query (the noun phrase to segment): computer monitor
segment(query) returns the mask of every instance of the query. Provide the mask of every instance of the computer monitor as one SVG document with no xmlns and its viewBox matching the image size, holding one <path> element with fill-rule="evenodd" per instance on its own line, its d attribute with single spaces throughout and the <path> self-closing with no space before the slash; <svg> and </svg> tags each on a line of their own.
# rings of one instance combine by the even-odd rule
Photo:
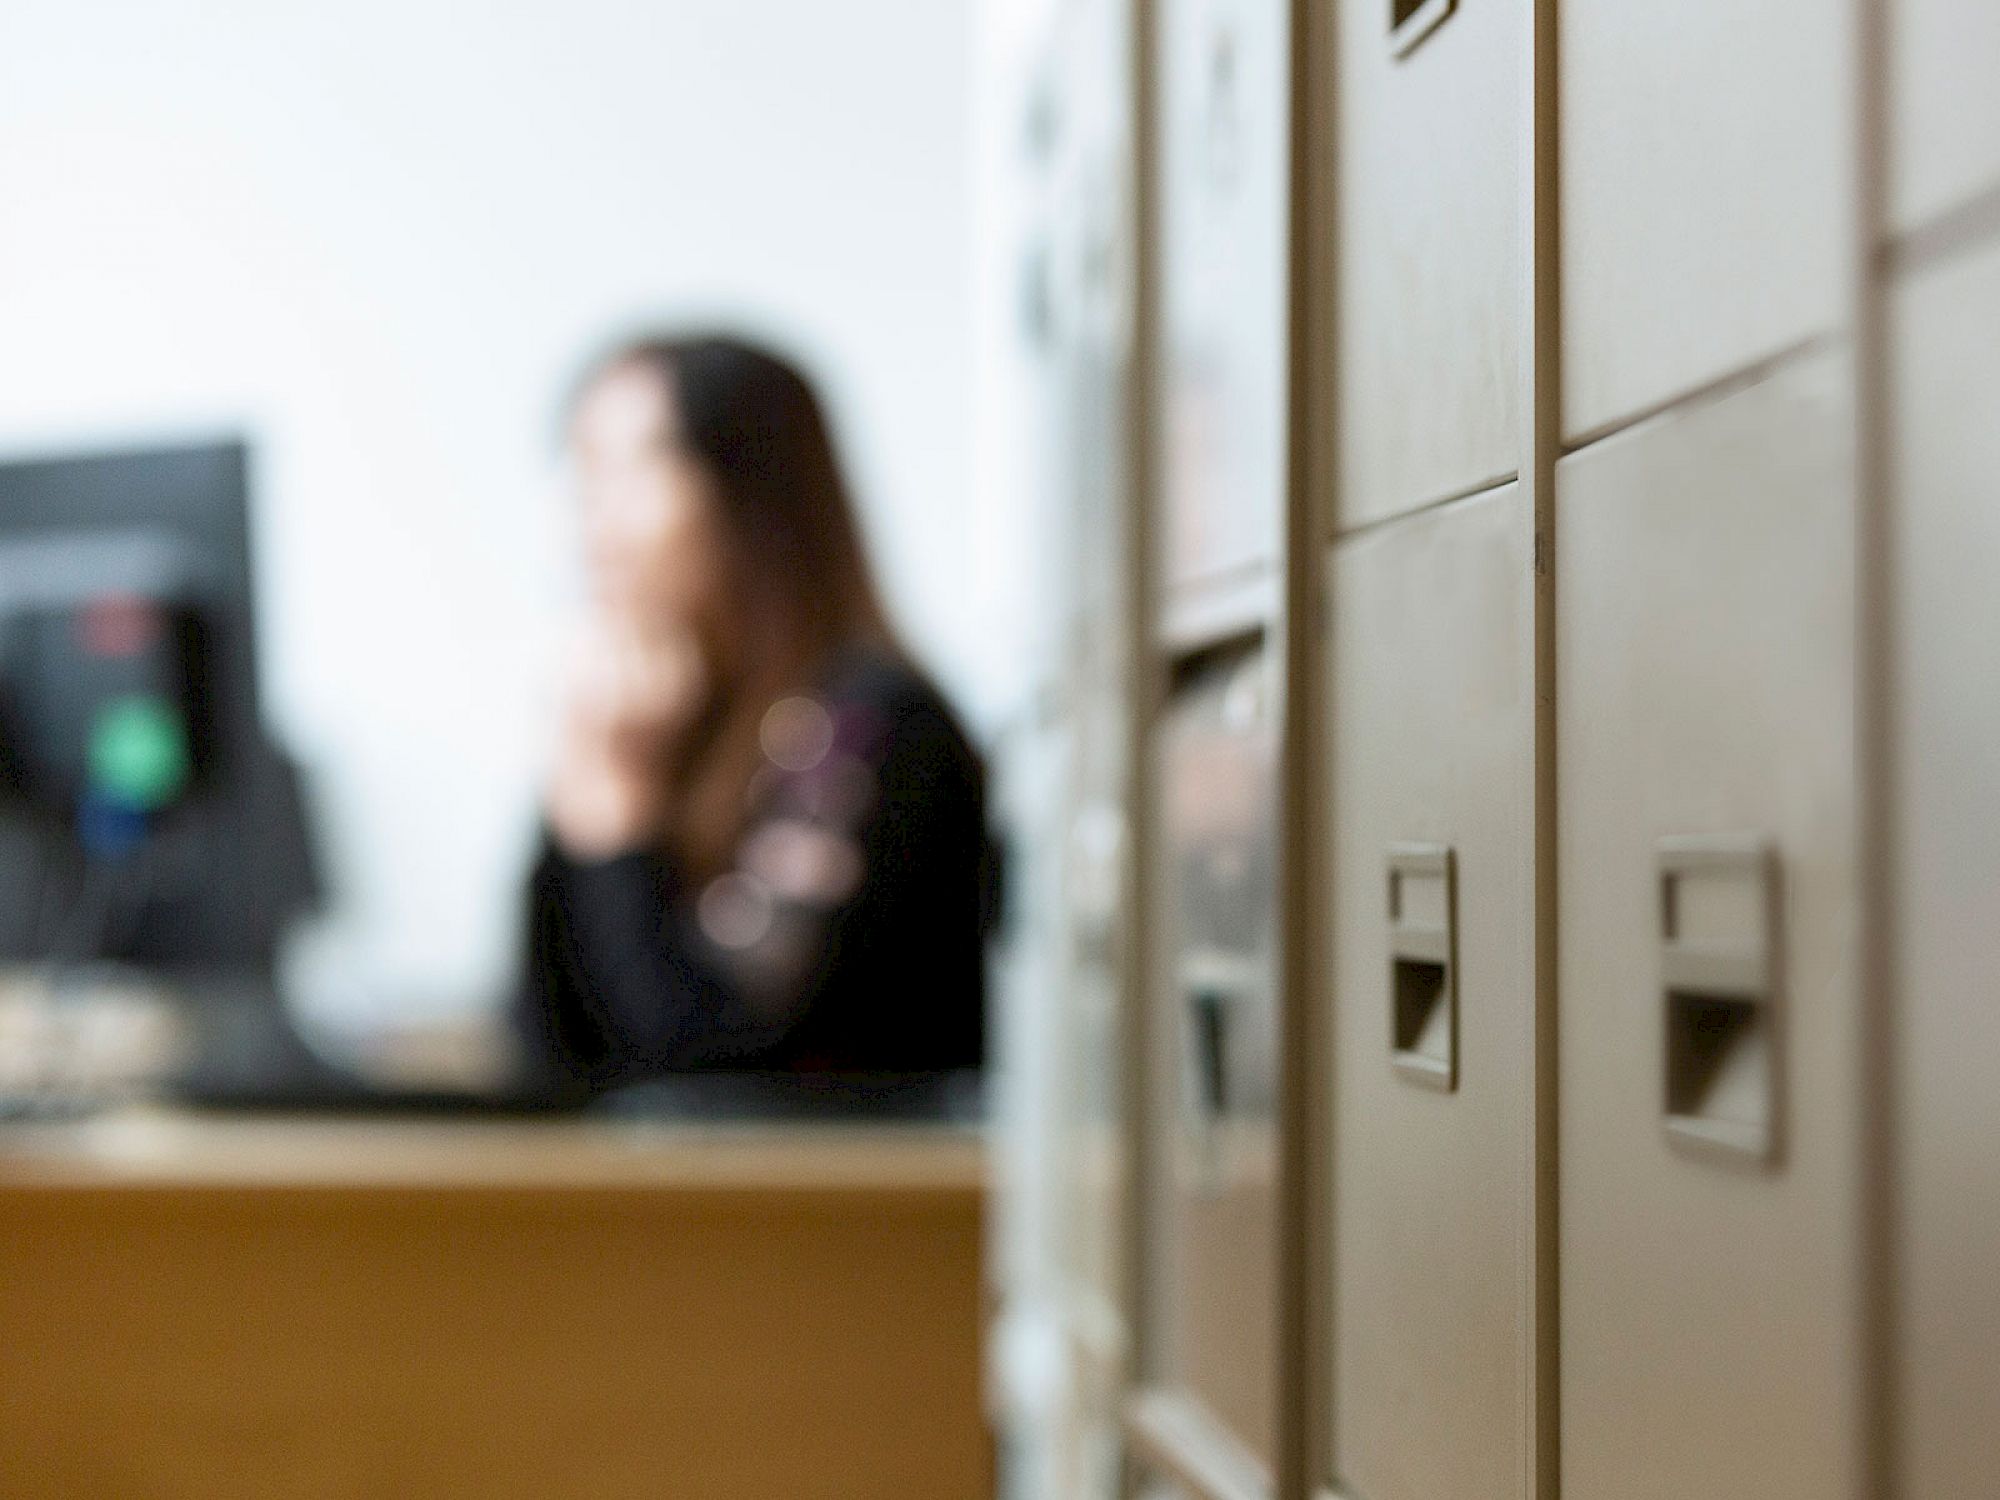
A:
<svg viewBox="0 0 2000 1500">
<path fill-rule="evenodd" d="M 270 990 L 284 927 L 318 892 L 296 774 L 264 731 L 258 689 L 247 448 L 237 440 L 179 446 L 0 460 L 0 963 L 116 964 L 174 977 L 200 975 Z"/>
</svg>

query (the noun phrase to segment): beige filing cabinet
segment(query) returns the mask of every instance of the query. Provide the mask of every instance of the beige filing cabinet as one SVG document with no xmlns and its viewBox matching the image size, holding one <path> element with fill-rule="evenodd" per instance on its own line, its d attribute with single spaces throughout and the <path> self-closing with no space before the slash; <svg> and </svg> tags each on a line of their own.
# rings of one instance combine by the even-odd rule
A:
<svg viewBox="0 0 2000 1500">
<path fill-rule="evenodd" d="M 1124 1387 L 1130 1358 L 1131 1107 L 1124 1084 L 1135 981 L 1130 817 L 1135 647 L 1140 635 L 1126 565 L 1131 527 L 1134 271 L 1129 13 L 1124 0 L 1046 6 L 1018 41 L 1016 198 L 1005 215 L 1017 234 L 1018 342 L 1006 381 L 1018 407 L 1020 505 L 1034 508 L 1033 639 L 1022 644 L 1039 670 L 996 750 L 996 785 L 1006 792 L 1012 916 L 1003 935 L 997 1109 L 1008 1144 L 993 1255 L 998 1298 L 987 1341 L 994 1408 L 1003 1432 L 1007 1497 L 1111 1497 L 1120 1481 Z"/>
<path fill-rule="evenodd" d="M 1272 661 L 1260 645 L 1218 648 L 1181 667 L 1162 722 L 1159 835 L 1162 972 L 1150 998 L 1154 1008 L 1153 1124 L 1159 1157 L 1145 1222 L 1150 1266 L 1148 1388 L 1192 1406 L 1242 1449 L 1268 1465 L 1275 1443 L 1277 1204 L 1276 1023 L 1274 966 L 1277 688 Z"/>
<path fill-rule="evenodd" d="M 1055 1022 L 1065 1039 L 1058 1057 L 1064 1193 L 1060 1231 L 1074 1385 L 1078 1394 L 1078 1482 L 1090 1493 L 1112 1472 L 1122 1371 L 1131 1336 L 1124 1315 L 1130 1162 L 1124 1127 L 1124 1066 L 1132 928 L 1130 893 L 1130 694 L 1134 664 L 1130 593 L 1116 559 L 1123 555 L 1126 499 L 1126 404 L 1130 390 L 1125 275 L 1131 259 L 1124 223 L 1124 139 L 1113 114 L 1093 112 L 1087 90 L 1104 86 L 1095 71 L 1071 80 L 1081 171 L 1074 183 L 1083 235 L 1072 247 L 1080 283 L 1077 321 L 1059 355 L 1058 384 L 1067 407 L 1060 439 L 1074 514 L 1070 558 L 1079 605 L 1064 685 L 1070 759 L 1063 882 L 1066 978 Z M 1119 54 L 1091 51 L 1091 62 L 1113 62 Z"/>
<path fill-rule="evenodd" d="M 1647 411 L 1841 324 L 1846 308 L 1854 104 L 1852 6 L 1819 0 L 1561 0 L 1559 17 L 1564 429 L 1572 439 Z"/>
<path fill-rule="evenodd" d="M 1858 1038 L 1855 952 L 1851 362 L 1838 351 L 1789 364 L 1752 388 L 1680 409 L 1566 459 L 1557 466 L 1559 736 L 1561 1463 L 1566 1494 L 1648 1500 L 1704 1495 L 1819 1500 L 1857 1493 Z"/>
<path fill-rule="evenodd" d="M 1285 494 L 1288 11 L 1284 0 L 1167 0 L 1147 17 L 1154 70 L 1156 279 L 1148 309 L 1153 334 L 1151 523 L 1156 574 L 1154 663 L 1170 681 L 1152 729 L 1151 895 L 1145 1123 L 1150 1148 L 1139 1254 L 1145 1270 L 1141 1379 L 1127 1422 L 1135 1454 L 1191 1493 L 1228 1496 L 1269 1492 L 1277 1434 L 1278 1168 L 1276 969 L 1279 663 L 1265 642 L 1278 600 Z"/>
<path fill-rule="evenodd" d="M 1995 629 L 1993 597 L 2000 561 L 2000 235 L 1980 249 L 1912 274 L 1892 297 L 1894 440 L 1897 455 L 1899 692 L 1889 705 L 1896 718 L 1900 965 L 1898 974 L 1901 1231 L 1898 1244 L 1902 1495 L 1925 1500 L 1967 1500 L 1992 1493 L 2000 1467 L 2000 1101 L 1992 1072 L 2000 1047 L 2000 805 L 2000 629 Z"/>
<path fill-rule="evenodd" d="M 1157 394 L 1166 584 L 1175 605 L 1201 604 L 1212 615 L 1217 591 L 1245 585 L 1274 566 L 1280 525 L 1285 435 L 1287 29 L 1285 0 L 1165 0 L 1157 12 L 1161 344 Z"/>
<path fill-rule="evenodd" d="M 1129 883 L 1124 868 L 1129 839 L 1123 800 L 1129 787 L 1120 748 L 1125 730 L 1116 682 L 1099 679 L 1096 703 L 1078 701 L 1069 740 L 1061 887 L 1065 962 L 1060 1067 L 1061 1112 L 1068 1137 L 1058 1166 L 1066 1187 L 1062 1225 L 1064 1263 L 1093 1366 L 1101 1368 L 1122 1359 L 1123 1239 L 1129 1165 L 1123 1126 L 1121 1061 L 1125 1047 L 1123 968 L 1131 948 Z"/>
<path fill-rule="evenodd" d="M 1339 526 L 1343 529 L 1451 495 L 1470 493 L 1511 478 L 1519 466 L 1522 239 L 1520 157 L 1526 111 L 1522 7 L 1483 0 L 1434 0 L 1413 9 L 1401 0 L 1347 0 L 1339 5 L 1333 100 L 1337 161 Z M 1392 31 L 1391 20 L 1408 9 L 1410 19 Z"/>
<path fill-rule="evenodd" d="M 2000 90 L 1993 85 L 2000 68 L 2000 7 L 1980 0 L 1882 0 L 1888 17 L 1889 96 L 1889 212 L 1895 230 L 1913 230 L 2000 186 Z"/>
<path fill-rule="evenodd" d="M 1079 1493 L 1096 1493 L 1114 1483 L 1120 1403 L 1131 1335 L 1125 1316 L 1129 1170 L 1123 1079 L 1132 946 L 1129 818 L 1132 688 L 1137 632 L 1123 558 L 1129 551 L 1132 286 L 1129 19 L 1123 4 L 1098 0 L 1070 7 L 1057 22 L 1057 82 L 1048 123 L 1058 182 L 1057 295 L 1047 378 L 1058 408 L 1051 429 L 1068 534 L 1052 561 L 1073 570 L 1064 592 L 1072 610 L 1060 692 L 1069 739 L 1061 879 L 1062 981 L 1052 1021 L 1058 1035 L 1053 1173 L 1059 1181 L 1057 1236 L 1074 1399 L 1072 1474 Z"/>
<path fill-rule="evenodd" d="M 1372 1500 L 1492 1500 L 1527 1494 L 1528 1253 L 1534 1147 L 1530 1115 L 1533 978 L 1532 518 L 1524 492 L 1514 485 L 1397 521 L 1337 547 L 1331 562 L 1332 954 L 1331 1014 L 1333 1461 L 1338 1492 Z"/>
<path fill-rule="evenodd" d="M 1069 758 L 1063 779 L 1062 926 L 1064 999 L 1053 1018 L 1064 1039 L 1056 1057 L 1061 1145 L 1054 1167 L 1065 1187 L 1058 1231 L 1092 1383 L 1121 1358 L 1125 1334 L 1120 1322 L 1126 1161 L 1119 1085 L 1124 1044 L 1122 1013 L 1130 908 L 1127 872 L 1132 637 L 1127 592 L 1114 561 L 1121 554 L 1128 466 L 1124 454 L 1125 405 L 1129 391 L 1117 270 L 1125 261 L 1115 203 L 1122 190 L 1101 188 L 1120 172 L 1110 142 L 1098 135 L 1087 142 L 1076 190 L 1101 202 L 1081 205 L 1077 237 L 1061 246 L 1077 283 L 1048 376 L 1058 394 L 1057 451 L 1070 540 L 1061 559 L 1078 570 L 1066 593 L 1072 611 L 1065 641 L 1061 695 Z"/>
</svg>

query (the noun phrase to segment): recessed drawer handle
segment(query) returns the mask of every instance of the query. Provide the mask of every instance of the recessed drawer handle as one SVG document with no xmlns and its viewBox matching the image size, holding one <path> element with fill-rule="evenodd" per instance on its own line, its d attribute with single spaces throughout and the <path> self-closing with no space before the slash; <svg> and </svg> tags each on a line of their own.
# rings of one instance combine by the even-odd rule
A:
<svg viewBox="0 0 2000 1500">
<path fill-rule="evenodd" d="M 1777 861 L 1767 842 L 1756 836 L 1706 836 L 1663 839 L 1657 857 L 1660 905 L 1660 991 L 1663 1031 L 1663 1120 L 1670 1144 L 1701 1155 L 1740 1162 L 1766 1162 L 1777 1154 L 1780 1079 L 1777 1013 Z"/>
<path fill-rule="evenodd" d="M 1455 860 L 1451 849 L 1441 844 L 1393 844 L 1387 859 L 1390 972 L 1391 1061 L 1398 1074 L 1414 1084 L 1447 1092 L 1455 1090 L 1458 1079 L 1458 982 L 1456 954 Z"/>
<path fill-rule="evenodd" d="M 1388 35 L 1391 53 L 1398 58 L 1406 58 L 1422 42 L 1432 35 L 1456 10 L 1456 0 L 1389 0 Z"/>
</svg>

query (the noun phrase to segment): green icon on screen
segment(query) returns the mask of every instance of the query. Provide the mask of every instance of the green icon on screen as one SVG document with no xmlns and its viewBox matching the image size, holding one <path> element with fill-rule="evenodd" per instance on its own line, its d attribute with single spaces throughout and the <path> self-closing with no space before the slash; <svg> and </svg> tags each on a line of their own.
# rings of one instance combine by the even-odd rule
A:
<svg viewBox="0 0 2000 1500">
<path fill-rule="evenodd" d="M 154 696 L 133 696 L 110 701 L 98 711 L 87 754 L 92 785 L 99 791 L 129 807 L 144 811 L 156 811 L 174 801 L 185 788 L 191 771 L 185 722 L 178 710 Z"/>
</svg>

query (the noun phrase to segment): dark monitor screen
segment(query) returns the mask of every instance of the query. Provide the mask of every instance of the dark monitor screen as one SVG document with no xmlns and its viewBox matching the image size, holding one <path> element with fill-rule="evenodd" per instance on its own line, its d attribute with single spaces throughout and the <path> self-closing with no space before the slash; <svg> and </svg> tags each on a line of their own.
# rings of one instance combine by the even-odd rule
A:
<svg viewBox="0 0 2000 1500">
<path fill-rule="evenodd" d="M 238 440 L 180 447 L 51 456 L 0 462 L 0 960 L 116 963 L 269 976 L 284 923 L 316 893 L 296 778 L 263 729 L 258 689 L 247 448 Z"/>
</svg>

